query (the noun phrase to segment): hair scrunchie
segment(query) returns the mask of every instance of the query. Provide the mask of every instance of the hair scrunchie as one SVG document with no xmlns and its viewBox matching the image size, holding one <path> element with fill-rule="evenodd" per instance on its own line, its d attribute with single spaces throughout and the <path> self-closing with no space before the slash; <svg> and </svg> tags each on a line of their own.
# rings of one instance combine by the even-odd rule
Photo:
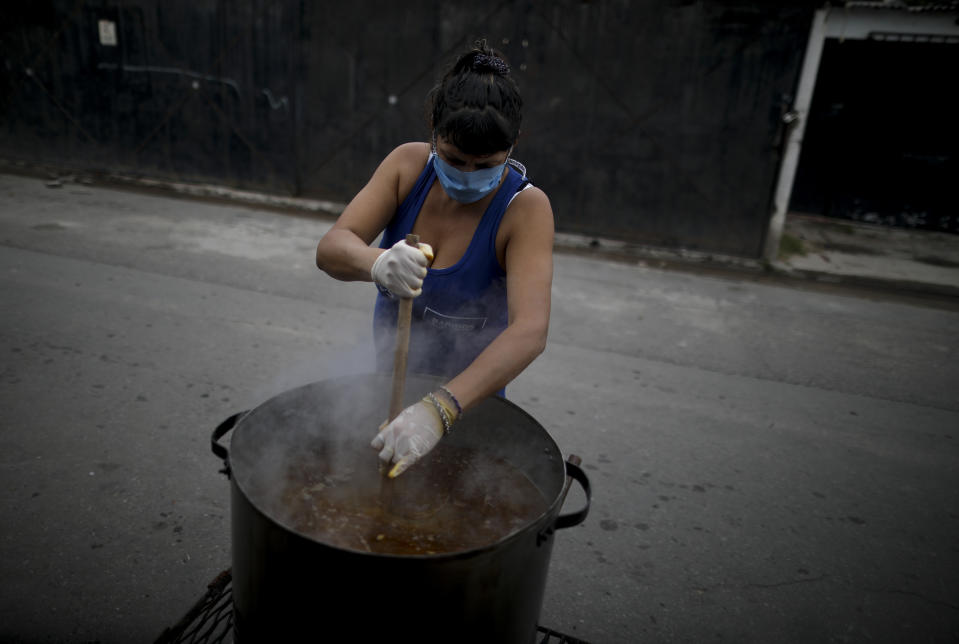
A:
<svg viewBox="0 0 959 644">
<path fill-rule="evenodd" d="M 490 71 L 499 74 L 504 75 L 509 74 L 510 68 L 508 64 L 497 56 L 483 53 L 479 53 L 474 56 L 471 67 L 472 71 L 481 72 L 486 72 Z"/>
</svg>

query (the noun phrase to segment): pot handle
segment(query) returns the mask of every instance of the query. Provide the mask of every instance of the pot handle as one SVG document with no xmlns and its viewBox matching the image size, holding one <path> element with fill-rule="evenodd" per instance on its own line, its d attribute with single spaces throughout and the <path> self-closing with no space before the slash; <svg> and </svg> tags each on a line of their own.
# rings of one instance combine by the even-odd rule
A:
<svg viewBox="0 0 959 644">
<path fill-rule="evenodd" d="M 586 496 L 586 504 L 578 511 L 558 516 L 552 529 L 556 530 L 571 527 L 581 524 L 588 515 L 591 503 L 591 488 L 589 480 L 586 474 L 579 466 L 581 459 L 575 455 L 570 455 L 565 464 L 567 476 L 567 480 L 562 493 L 561 508 L 573 480 L 580 484 Z"/>
<path fill-rule="evenodd" d="M 229 462 L 229 452 L 227 447 L 218 442 L 222 438 L 228 433 L 234 429 L 238 420 L 249 412 L 243 411 L 232 415 L 220 423 L 214 430 L 211 436 L 211 449 L 214 455 L 222 459 L 224 466 L 219 472 L 224 474 L 230 479 L 231 473 Z"/>
<path fill-rule="evenodd" d="M 564 463 L 567 475 L 559 497 L 559 507 L 562 508 L 571 485 L 574 480 L 581 485 L 586 496 L 586 505 L 576 512 L 559 515 L 554 523 L 545 527 L 537 534 L 537 546 L 541 545 L 549 540 L 556 530 L 576 526 L 583 522 L 588 514 L 591 502 L 591 489 L 589 480 L 585 473 L 579 466 L 581 459 L 572 453 Z"/>
</svg>

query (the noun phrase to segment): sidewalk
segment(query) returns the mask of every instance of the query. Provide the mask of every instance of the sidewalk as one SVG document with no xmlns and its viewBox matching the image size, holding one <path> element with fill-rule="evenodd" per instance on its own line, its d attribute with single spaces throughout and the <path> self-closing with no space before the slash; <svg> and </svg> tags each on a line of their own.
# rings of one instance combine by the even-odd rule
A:
<svg viewBox="0 0 959 644">
<path fill-rule="evenodd" d="M 923 230 L 893 228 L 815 216 L 791 214 L 786 220 L 779 261 L 774 264 L 774 270 L 789 276 L 873 286 L 884 286 L 904 290 L 959 296 L 959 235 Z"/>
<path fill-rule="evenodd" d="M 610 240 L 594 240 L 580 236 L 557 233 L 557 249 L 632 260 L 653 268 L 668 268 L 750 275 L 756 278 L 806 281 L 811 284 L 830 284 L 912 296 L 959 297 L 959 235 L 931 231 L 894 228 L 818 216 L 791 214 L 786 220 L 777 260 L 768 265 L 761 260 L 734 257 L 687 250 L 638 246 Z"/>
</svg>

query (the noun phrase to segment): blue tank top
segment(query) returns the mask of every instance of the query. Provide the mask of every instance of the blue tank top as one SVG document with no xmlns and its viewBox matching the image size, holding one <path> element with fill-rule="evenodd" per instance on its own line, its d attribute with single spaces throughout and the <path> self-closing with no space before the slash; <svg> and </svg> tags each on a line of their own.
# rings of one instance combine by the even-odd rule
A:
<svg viewBox="0 0 959 644">
<path fill-rule="evenodd" d="M 450 378 L 464 370 L 507 325 L 506 275 L 497 259 L 495 243 L 498 228 L 511 199 L 529 180 L 509 164 L 508 173 L 483 215 L 464 255 L 456 264 L 442 269 L 428 269 L 421 296 L 414 298 L 408 361 L 409 372 Z M 380 247 L 389 248 L 410 232 L 436 177 L 431 156 L 409 195 L 405 199 L 384 231 Z M 383 370 L 392 370 L 398 302 L 379 293 L 374 310 L 374 338 L 378 367 Z"/>
</svg>

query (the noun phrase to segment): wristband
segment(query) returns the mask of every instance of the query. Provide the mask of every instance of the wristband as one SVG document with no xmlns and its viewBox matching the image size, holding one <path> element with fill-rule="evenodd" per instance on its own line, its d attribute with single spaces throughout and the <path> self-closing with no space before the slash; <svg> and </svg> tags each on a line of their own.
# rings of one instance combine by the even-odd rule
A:
<svg viewBox="0 0 959 644">
<path fill-rule="evenodd" d="M 459 402 L 452 392 L 448 388 L 444 386 L 440 386 L 440 390 L 449 397 L 449 398 L 454 405 L 457 413 L 457 417 L 462 415 L 462 408 Z"/>
<path fill-rule="evenodd" d="M 449 433 L 453 422 L 448 411 L 445 407 L 436 397 L 431 391 L 424 397 L 423 401 L 432 405 L 439 415 L 443 428 L 444 435 Z"/>
<path fill-rule="evenodd" d="M 379 293 L 383 295 L 389 299 L 395 299 L 395 297 L 389 289 L 374 281 L 374 283 Z"/>
<path fill-rule="evenodd" d="M 376 268 L 379 263 L 384 260 L 386 253 L 384 252 L 379 255 L 371 268 L 370 274 L 371 278 L 379 293 L 390 299 L 395 299 L 394 294 L 387 288 L 381 284 L 376 278 Z"/>
</svg>

